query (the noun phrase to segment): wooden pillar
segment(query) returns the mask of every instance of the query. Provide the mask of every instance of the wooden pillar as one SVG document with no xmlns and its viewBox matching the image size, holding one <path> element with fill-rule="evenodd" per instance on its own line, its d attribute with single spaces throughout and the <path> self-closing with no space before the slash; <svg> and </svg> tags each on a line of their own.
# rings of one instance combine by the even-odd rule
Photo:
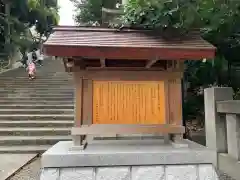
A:
<svg viewBox="0 0 240 180">
<path fill-rule="evenodd" d="M 82 121 L 82 125 L 91 125 L 93 121 L 93 83 L 91 79 L 83 79 L 83 106 L 82 117 L 83 115 Z"/>
<path fill-rule="evenodd" d="M 83 91 L 83 82 L 82 77 L 80 77 L 78 72 L 74 72 L 73 74 L 75 86 L 75 109 L 74 126 L 76 127 L 80 127 L 82 124 L 82 107 L 83 97 L 82 99 Z"/>
<path fill-rule="evenodd" d="M 168 80 L 165 80 L 164 83 L 164 94 L 165 98 L 164 96 L 165 100 L 165 123 L 168 124 L 170 123 L 169 114 L 169 107 L 170 109 L 169 105 L 170 107 L 169 102 L 169 84 Z M 170 140 L 170 135 L 168 134 L 169 135 L 164 135 L 164 139 L 165 143 L 166 143 L 168 144 Z"/>
</svg>

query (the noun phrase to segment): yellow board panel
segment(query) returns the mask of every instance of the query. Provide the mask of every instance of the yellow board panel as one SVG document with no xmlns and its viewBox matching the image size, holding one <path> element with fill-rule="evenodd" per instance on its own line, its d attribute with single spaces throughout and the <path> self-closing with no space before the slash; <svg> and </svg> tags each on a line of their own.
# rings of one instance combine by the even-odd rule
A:
<svg viewBox="0 0 240 180">
<path fill-rule="evenodd" d="M 129 81 L 93 81 L 93 123 L 96 124 L 165 124 L 165 109 L 164 86 L 164 82 L 158 81 L 148 81 L 144 82 L 140 81 L 133 82 Z"/>
</svg>

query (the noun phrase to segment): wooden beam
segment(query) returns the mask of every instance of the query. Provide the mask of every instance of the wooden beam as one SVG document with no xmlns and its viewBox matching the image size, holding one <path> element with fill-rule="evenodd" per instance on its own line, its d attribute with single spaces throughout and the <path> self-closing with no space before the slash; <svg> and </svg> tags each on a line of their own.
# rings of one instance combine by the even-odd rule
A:
<svg viewBox="0 0 240 180">
<path fill-rule="evenodd" d="M 101 66 L 102 68 L 106 67 L 106 63 L 105 58 L 101 58 L 100 60 Z"/>
<path fill-rule="evenodd" d="M 86 69 L 86 64 L 84 60 L 84 59 L 81 58 L 83 57 L 73 57 L 74 63 L 76 65 L 80 68 L 78 69 Z"/>
<path fill-rule="evenodd" d="M 157 124 L 151 125 L 135 125 L 131 124 L 129 125 L 107 124 L 93 124 L 93 125 L 78 127 L 73 127 L 71 132 L 73 136 L 80 135 L 98 135 L 117 134 L 150 134 L 154 133 L 173 134 L 181 134 L 185 133 L 185 128 L 184 126 L 176 125 L 170 125 L 166 124 L 162 125 L 155 125 Z"/>
<path fill-rule="evenodd" d="M 79 46 L 75 46 L 53 45 L 43 44 L 46 51 L 46 54 L 54 56 L 63 56 L 67 57 L 78 56 L 89 58 L 95 58 L 118 59 L 124 59 L 128 60 L 133 59 L 140 60 L 153 59 L 158 56 L 160 59 L 169 60 L 181 60 L 179 61 L 188 60 L 198 60 L 204 58 L 208 58 L 210 59 L 215 57 L 215 49 L 207 48 L 194 48 L 190 49 L 186 48 L 153 48 L 145 47 L 147 48 L 127 47 L 107 47 Z"/>
<path fill-rule="evenodd" d="M 87 71 L 83 71 L 79 72 L 79 77 L 80 75 L 83 79 L 96 80 L 107 80 L 112 81 L 110 80 L 135 81 L 143 81 L 158 80 L 175 79 L 182 78 L 183 74 L 183 72 L 175 72 L 157 71 L 123 71 L 125 72 L 121 71 L 114 70 L 116 71 L 111 71 L 101 70 L 103 71 L 95 70 L 85 70 Z"/>
<path fill-rule="evenodd" d="M 105 70 L 112 71 L 110 70 L 114 71 L 112 70 L 117 71 L 115 70 L 122 71 L 163 71 L 166 69 L 159 67 L 146 69 L 145 67 L 87 67 L 86 70 Z"/>
<path fill-rule="evenodd" d="M 146 65 L 147 70 L 148 69 L 151 68 L 152 65 L 156 63 L 159 59 L 155 58 L 157 59 L 150 60 Z"/>
</svg>

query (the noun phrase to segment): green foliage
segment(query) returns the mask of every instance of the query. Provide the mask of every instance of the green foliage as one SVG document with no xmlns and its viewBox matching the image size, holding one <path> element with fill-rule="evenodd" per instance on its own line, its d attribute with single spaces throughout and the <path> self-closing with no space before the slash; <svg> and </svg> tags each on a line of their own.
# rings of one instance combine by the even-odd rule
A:
<svg viewBox="0 0 240 180">
<path fill-rule="evenodd" d="M 1 34 L 0 39 L 0 53 L 5 53 L 11 56 L 18 46 L 22 53 L 28 49 L 32 46 L 35 40 L 31 37 L 29 29 L 34 26 L 37 32 L 39 33 L 40 37 L 40 42 L 43 36 L 48 37 L 52 31 L 53 26 L 57 25 L 59 20 L 57 2 L 57 0 L 0 0 L 0 30 Z M 7 11 L 6 7 L 9 7 L 9 10 Z M 11 64 L 11 62 L 8 63 Z"/>
<path fill-rule="evenodd" d="M 56 0 L 20 0 L 22 1 L 16 0 L 9 0 L 11 1 L 7 1 L 10 6 L 10 14 L 8 17 L 4 12 L 0 14 L 0 27 L 5 28 L 9 25 L 11 30 L 10 34 L 14 36 L 15 32 L 16 33 L 20 36 L 19 37 L 23 35 L 26 31 L 28 29 L 33 26 L 35 26 L 38 33 L 42 36 L 48 36 L 52 31 L 53 26 L 57 25 L 59 20 L 57 2 Z M 4 6 L 6 2 L 2 2 L 2 6 Z M 12 37 L 9 38 L 14 41 Z"/>
<path fill-rule="evenodd" d="M 168 30 L 176 32 L 185 33 L 190 29 L 198 27 L 199 18 L 196 7 L 198 7 L 198 0 L 163 0 L 159 1 L 151 0 L 129 0 L 127 4 L 125 5 L 124 10 L 125 14 L 121 17 L 124 25 L 128 25 L 132 27 L 137 27 L 151 29 L 157 29 L 163 31 Z"/>
<path fill-rule="evenodd" d="M 203 34 L 204 38 L 214 44 L 218 49 L 218 53 L 224 55 L 225 58 L 230 61 L 238 61 L 239 59 L 240 41 L 239 42 L 240 28 L 240 1 L 234 0 L 223 1 L 221 0 L 203 0 L 199 12 L 204 23 L 204 27 L 202 29 Z"/>
<path fill-rule="evenodd" d="M 120 0 L 70 0 L 74 3 L 76 11 L 75 14 L 75 21 L 80 25 L 100 25 L 102 22 L 102 7 L 113 9 L 114 9 L 116 5 Z"/>
</svg>

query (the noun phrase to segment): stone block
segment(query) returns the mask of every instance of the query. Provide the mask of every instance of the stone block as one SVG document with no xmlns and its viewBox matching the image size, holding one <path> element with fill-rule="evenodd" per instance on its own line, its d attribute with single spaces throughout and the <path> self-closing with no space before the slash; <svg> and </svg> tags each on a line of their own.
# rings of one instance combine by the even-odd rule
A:
<svg viewBox="0 0 240 180">
<path fill-rule="evenodd" d="M 165 171 L 166 175 L 165 180 L 198 180 L 197 167 L 196 165 L 170 165 L 172 166 L 167 166 Z"/>
<path fill-rule="evenodd" d="M 132 167 L 132 173 L 131 175 L 132 179 L 130 180 L 165 180 L 165 173 L 164 166 L 134 166 L 136 167 Z"/>
<path fill-rule="evenodd" d="M 128 167 L 107 167 L 105 168 L 97 168 L 96 173 L 96 180 L 132 180 L 130 179 L 131 177 L 130 168 Z"/>
<path fill-rule="evenodd" d="M 199 165 L 198 171 L 199 177 L 199 179 L 197 180 L 219 180 L 218 176 L 214 167 L 212 166 L 214 165 Z"/>
<path fill-rule="evenodd" d="M 59 169 L 55 168 L 47 168 L 43 169 L 41 173 L 40 180 L 58 180 L 59 176 Z"/>
<path fill-rule="evenodd" d="M 60 171 L 60 176 L 59 180 L 95 180 L 95 178 L 94 169 L 92 168 L 62 168 Z"/>
<path fill-rule="evenodd" d="M 160 144 L 160 140 L 141 140 L 141 142 L 135 141 L 136 144 L 118 142 L 114 144 L 104 144 L 104 142 L 97 144 L 89 144 L 84 151 L 79 150 L 75 151 L 70 150 L 73 146 L 73 142 L 60 142 L 55 145 L 42 155 L 42 167 L 47 168 L 64 167 L 93 167 L 100 166 L 98 167 L 117 166 L 150 166 L 152 165 L 159 166 L 167 164 L 169 165 L 196 164 L 213 164 L 216 160 L 216 151 L 209 149 L 205 147 L 189 141 L 185 140 L 188 145 L 189 143 L 189 148 L 175 148 L 170 145 L 166 145 L 163 141 Z"/>
</svg>

